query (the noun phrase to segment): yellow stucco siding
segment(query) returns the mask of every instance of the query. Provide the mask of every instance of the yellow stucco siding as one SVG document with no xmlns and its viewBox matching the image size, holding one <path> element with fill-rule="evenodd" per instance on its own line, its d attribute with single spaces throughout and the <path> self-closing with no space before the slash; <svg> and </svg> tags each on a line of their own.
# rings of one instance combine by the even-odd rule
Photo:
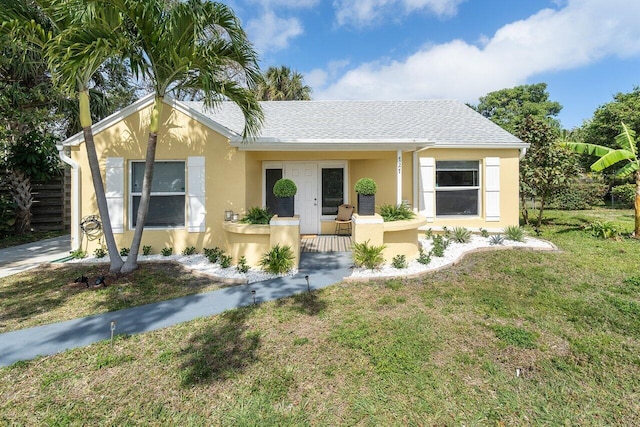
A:
<svg viewBox="0 0 640 427">
<path fill-rule="evenodd" d="M 205 158 L 206 229 L 204 233 L 188 232 L 186 226 L 172 229 L 161 229 L 145 228 L 142 244 L 152 246 L 153 253 L 158 253 L 162 248 L 172 246 L 176 254 L 190 245 L 200 249 L 205 247 L 224 246 L 225 238 L 221 228 L 225 208 L 237 211 L 244 209 L 246 203 L 245 196 L 246 190 L 244 153 L 230 147 L 226 138 L 180 112 L 164 105 L 161 128 L 158 137 L 156 160 L 180 160 L 185 161 L 192 156 L 201 156 Z M 119 248 L 130 246 L 133 233 L 129 215 L 130 163 L 134 160 L 144 160 L 148 138 L 148 126 L 151 106 L 125 118 L 94 136 L 104 181 L 105 165 L 107 157 L 122 157 L 124 161 L 124 232 L 115 235 Z M 73 149 L 72 156 L 80 165 L 84 182 L 81 189 L 81 217 L 98 214 L 84 145 L 82 143 L 79 149 Z M 90 253 L 98 246 L 97 242 L 90 242 L 88 249 Z M 84 240 L 82 247 L 86 248 Z"/>
<path fill-rule="evenodd" d="M 520 151 L 516 149 L 428 149 L 420 153 L 419 157 L 433 157 L 436 161 L 457 160 L 476 160 L 480 162 L 481 177 L 480 190 L 481 197 L 480 212 L 478 216 L 465 216 L 440 218 L 436 216 L 434 221 L 429 223 L 429 227 L 456 226 L 463 226 L 469 228 L 501 229 L 509 225 L 519 225 L 519 157 Z M 500 220 L 487 222 L 484 215 L 486 203 L 486 197 L 484 189 L 486 188 L 486 166 L 484 162 L 487 157 L 498 157 L 500 161 Z"/>
</svg>

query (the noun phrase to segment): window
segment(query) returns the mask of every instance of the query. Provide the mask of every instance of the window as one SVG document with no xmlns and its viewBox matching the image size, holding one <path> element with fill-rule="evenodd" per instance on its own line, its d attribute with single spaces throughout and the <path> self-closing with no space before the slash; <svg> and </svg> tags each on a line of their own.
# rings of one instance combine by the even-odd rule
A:
<svg viewBox="0 0 640 427">
<path fill-rule="evenodd" d="M 344 168 L 338 167 L 340 168 L 322 168 L 321 181 L 322 179 L 321 186 L 322 215 L 337 215 L 339 206 L 344 202 Z"/>
<path fill-rule="evenodd" d="M 480 189 L 479 184 L 479 161 L 436 161 L 436 215 L 460 215 L 477 216 L 479 212 Z"/>
<path fill-rule="evenodd" d="M 266 207 L 271 213 L 275 213 L 277 210 L 278 199 L 273 193 L 273 189 L 275 182 L 283 177 L 283 168 L 270 168 L 265 170 L 265 191 Z"/>
<path fill-rule="evenodd" d="M 185 161 L 156 161 L 154 167 L 154 175 L 152 184 L 150 204 L 145 226 L 152 227 L 176 227 L 185 225 Z M 137 213 L 140 202 L 145 166 L 144 162 L 137 161 L 131 163 L 130 197 L 130 215 L 132 227 L 136 226 Z"/>
</svg>

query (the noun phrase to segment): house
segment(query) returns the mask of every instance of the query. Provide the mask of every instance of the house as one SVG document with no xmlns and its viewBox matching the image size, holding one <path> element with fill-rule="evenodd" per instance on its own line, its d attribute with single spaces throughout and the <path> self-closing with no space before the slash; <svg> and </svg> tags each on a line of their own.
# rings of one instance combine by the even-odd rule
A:
<svg viewBox="0 0 640 427">
<path fill-rule="evenodd" d="M 163 126 L 159 135 L 152 198 L 142 245 L 151 245 L 156 252 L 169 245 L 176 253 L 187 247 L 227 247 L 230 241 L 224 226 L 225 210 L 241 213 L 254 206 L 273 206 L 272 185 L 281 177 L 292 178 L 298 187 L 295 204 L 300 234 L 334 234 L 337 205 L 356 202 L 354 184 L 361 177 L 372 177 L 378 184 L 377 205 L 407 203 L 426 220 L 426 227 L 459 226 L 475 229 L 499 230 L 519 222 L 519 160 L 529 146 L 457 100 L 378 101 L 303 101 L 263 102 L 265 121 L 260 135 L 250 141 L 243 141 L 240 135 L 244 124 L 240 110 L 231 103 L 224 103 L 210 112 L 199 102 L 178 101 L 166 98 L 162 118 Z M 94 125 L 95 142 L 105 182 L 111 220 L 118 245 L 124 247 L 130 245 L 141 188 L 149 119 L 154 96 L 148 96 Z M 79 247 L 83 232 L 77 227 L 83 217 L 98 214 L 82 134 L 65 140 L 61 156 L 73 166 L 72 237 L 75 247 Z M 99 242 L 91 241 L 88 248 L 91 253 Z M 241 238 L 249 241 L 259 237 L 249 234 Z"/>
</svg>

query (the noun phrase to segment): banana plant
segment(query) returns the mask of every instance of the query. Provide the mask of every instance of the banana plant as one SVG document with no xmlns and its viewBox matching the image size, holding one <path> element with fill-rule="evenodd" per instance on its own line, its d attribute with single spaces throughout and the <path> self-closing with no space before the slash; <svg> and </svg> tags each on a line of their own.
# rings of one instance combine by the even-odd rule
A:
<svg viewBox="0 0 640 427">
<path fill-rule="evenodd" d="M 636 132 L 622 123 L 622 132 L 616 136 L 615 141 L 619 148 L 617 149 L 593 144 L 572 142 L 564 142 L 565 145 L 577 153 L 590 155 L 599 157 L 599 159 L 590 166 L 591 170 L 595 172 L 600 172 L 609 167 L 620 164 L 621 166 L 616 173 L 616 177 L 621 178 L 625 178 L 634 175 L 636 189 L 634 207 L 635 212 L 634 235 L 635 238 L 640 238 L 640 159 L 638 155 L 638 142 L 636 139 Z"/>
</svg>

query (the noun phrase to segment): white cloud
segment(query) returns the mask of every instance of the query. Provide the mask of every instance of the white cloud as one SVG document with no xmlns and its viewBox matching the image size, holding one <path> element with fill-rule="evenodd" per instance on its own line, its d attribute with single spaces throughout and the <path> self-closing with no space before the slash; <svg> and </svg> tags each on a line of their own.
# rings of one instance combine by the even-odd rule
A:
<svg viewBox="0 0 640 427">
<path fill-rule="evenodd" d="M 303 26 L 297 18 L 282 18 L 276 15 L 274 11 L 267 10 L 260 17 L 250 20 L 246 26 L 247 32 L 257 51 L 261 53 L 280 50 L 287 48 L 291 39 L 295 38 L 303 33 Z"/>
<path fill-rule="evenodd" d="M 458 5 L 465 0 L 360 0 L 356 1 L 352 0 L 334 0 L 334 7 L 336 10 L 336 20 L 339 25 L 352 25 L 356 27 L 361 27 L 375 24 L 391 16 L 397 18 L 398 13 L 405 15 L 421 10 L 429 12 L 441 17 L 451 16 L 456 14 Z"/>
<path fill-rule="evenodd" d="M 470 102 L 476 102 L 478 97 L 491 91 L 524 83 L 536 74 L 580 67 L 613 55 L 626 57 L 640 54 L 640 27 L 636 22 L 640 12 L 640 2 L 629 2 L 625 0 L 572 0 L 561 10 L 545 9 L 530 17 L 504 26 L 478 46 L 459 40 L 455 40 L 439 45 L 425 47 L 403 60 L 381 60 L 363 64 L 347 72 L 324 89 L 314 91 L 315 99 L 408 99 L 442 97 L 459 99 Z"/>
</svg>

